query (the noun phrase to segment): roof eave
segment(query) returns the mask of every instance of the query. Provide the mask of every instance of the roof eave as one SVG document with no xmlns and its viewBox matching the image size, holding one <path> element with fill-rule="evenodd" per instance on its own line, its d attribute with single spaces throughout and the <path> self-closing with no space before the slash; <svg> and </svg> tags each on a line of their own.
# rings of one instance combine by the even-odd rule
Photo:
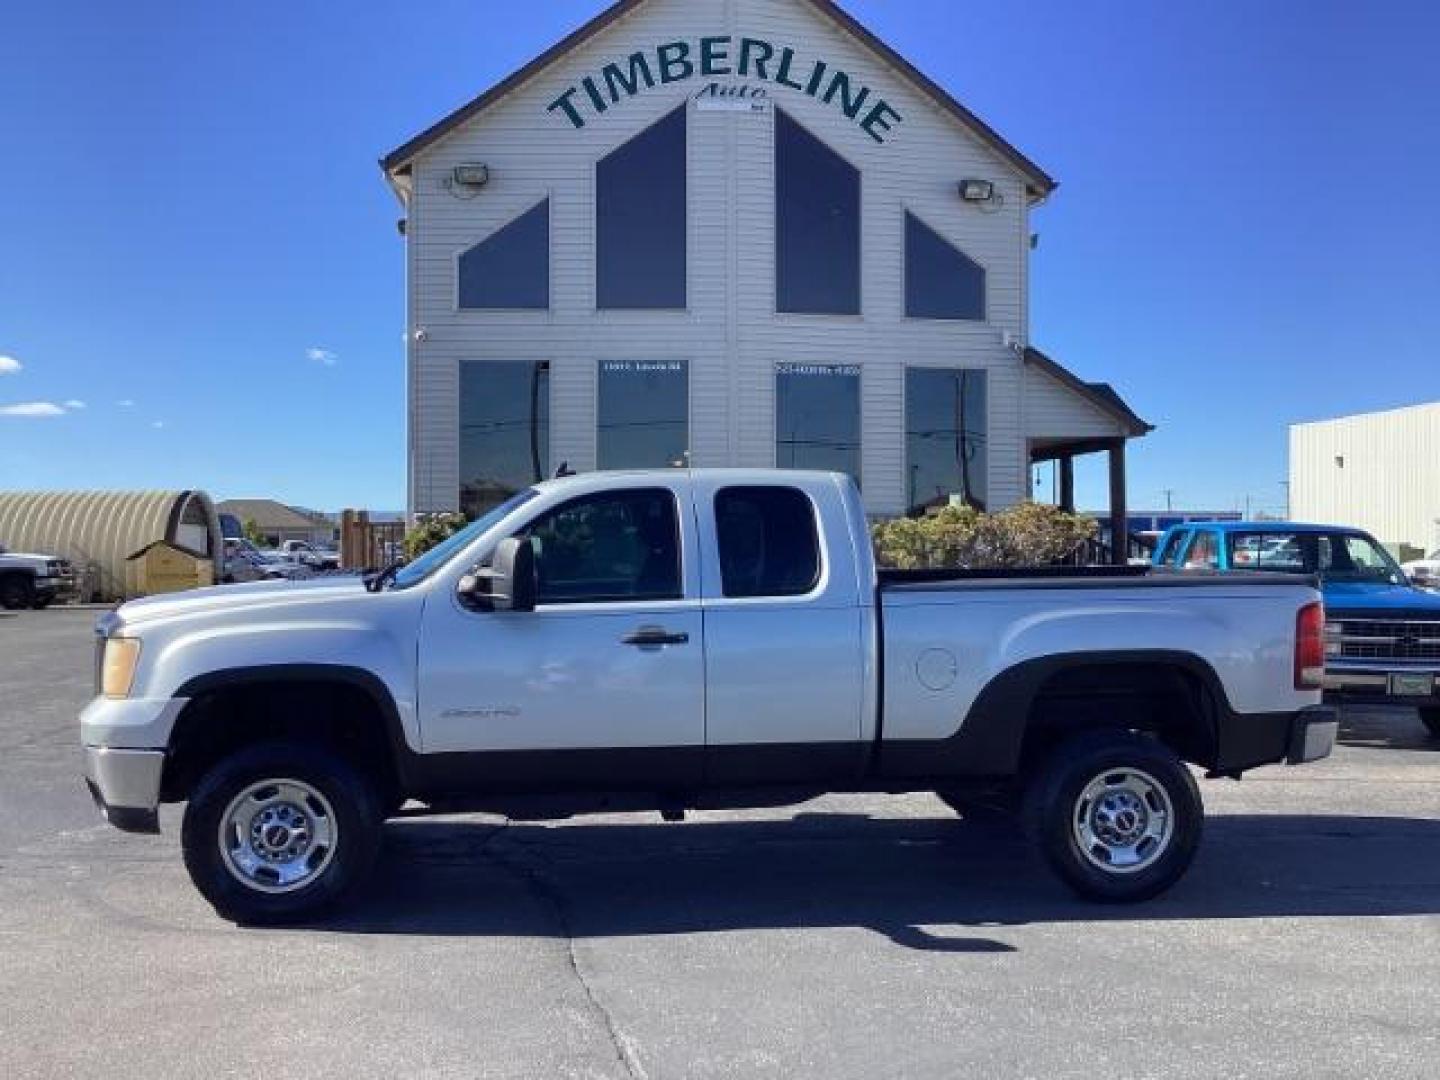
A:
<svg viewBox="0 0 1440 1080">
<path fill-rule="evenodd" d="M 1059 187 L 1058 182 L 988 125 L 835 2 L 831 0 L 805 0 L 820 13 L 896 68 L 904 77 L 974 133 L 1024 178 L 1029 204 L 1034 205 L 1045 200 Z M 388 178 L 409 167 L 417 155 L 461 125 L 642 4 L 647 0 L 619 0 L 506 78 L 381 158 L 380 165 Z"/>
</svg>

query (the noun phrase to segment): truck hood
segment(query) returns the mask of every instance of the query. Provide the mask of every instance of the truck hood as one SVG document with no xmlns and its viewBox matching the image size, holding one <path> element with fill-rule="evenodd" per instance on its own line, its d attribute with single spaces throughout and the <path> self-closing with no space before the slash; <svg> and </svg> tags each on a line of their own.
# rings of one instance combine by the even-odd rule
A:
<svg viewBox="0 0 1440 1080">
<path fill-rule="evenodd" d="M 1440 595 L 1412 587 L 1386 584 L 1340 582 L 1323 584 L 1323 592 L 1327 610 L 1338 612 L 1357 610 L 1381 612 L 1410 612 L 1440 618 Z"/>
<path fill-rule="evenodd" d="M 366 591 L 362 577 L 347 575 L 303 580 L 285 580 L 226 585 L 159 595 L 128 602 L 116 609 L 119 619 L 126 625 L 146 624 L 157 620 L 267 607 L 286 607 L 360 596 Z"/>
</svg>

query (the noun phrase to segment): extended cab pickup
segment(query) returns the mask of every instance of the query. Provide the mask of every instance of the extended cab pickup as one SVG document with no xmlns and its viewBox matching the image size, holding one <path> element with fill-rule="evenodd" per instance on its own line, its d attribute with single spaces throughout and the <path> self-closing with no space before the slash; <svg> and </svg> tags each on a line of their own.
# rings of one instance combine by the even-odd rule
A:
<svg viewBox="0 0 1440 1080">
<path fill-rule="evenodd" d="M 781 805 L 836 791 L 934 791 L 961 811 L 977 802 L 1016 807 L 1054 869 L 1085 897 L 1138 900 L 1167 889 L 1189 867 L 1200 837 L 1204 809 L 1188 762 L 1216 776 L 1328 755 L 1337 731 L 1335 712 L 1320 705 L 1323 611 L 1312 578 L 1273 575 L 1194 577 L 1140 569 L 1020 573 L 877 573 L 858 490 L 842 475 L 777 471 L 662 471 L 571 476 L 525 489 L 410 565 L 366 578 L 235 586 L 133 601 L 99 622 L 98 695 L 81 717 L 87 779 L 107 819 L 125 830 L 155 831 L 159 803 L 188 800 L 181 829 L 186 866 L 198 888 L 223 916 L 252 924 L 304 919 L 344 895 L 371 867 L 383 821 L 412 799 L 411 813 L 475 810 L 554 818 L 596 810 L 657 810 L 672 820 L 688 809 Z"/>
</svg>

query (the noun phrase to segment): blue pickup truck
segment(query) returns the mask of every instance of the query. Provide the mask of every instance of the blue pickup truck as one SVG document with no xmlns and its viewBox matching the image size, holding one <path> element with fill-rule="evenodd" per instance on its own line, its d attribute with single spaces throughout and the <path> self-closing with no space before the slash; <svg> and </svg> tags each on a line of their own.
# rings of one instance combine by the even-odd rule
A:
<svg viewBox="0 0 1440 1080">
<path fill-rule="evenodd" d="M 1154 554 L 1155 565 L 1179 570 L 1292 572 L 1316 575 L 1321 579 L 1327 615 L 1325 633 L 1327 698 L 1339 701 L 1414 705 L 1433 737 L 1440 738 L 1440 595 L 1413 587 L 1397 563 L 1369 534 L 1354 528 L 1307 524 L 1264 522 L 1194 523 L 1175 526 L 1161 536 Z"/>
</svg>

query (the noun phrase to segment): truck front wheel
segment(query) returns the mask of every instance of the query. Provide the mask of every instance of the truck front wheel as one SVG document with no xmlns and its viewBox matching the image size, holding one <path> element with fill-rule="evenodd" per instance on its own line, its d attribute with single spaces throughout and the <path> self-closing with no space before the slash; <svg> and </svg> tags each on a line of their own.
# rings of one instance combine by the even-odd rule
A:
<svg viewBox="0 0 1440 1080">
<path fill-rule="evenodd" d="M 1434 738 L 1440 739 L 1440 708 L 1422 708 L 1420 712 L 1421 721 Z"/>
<path fill-rule="evenodd" d="M 1185 764 L 1162 743 L 1131 732 L 1107 731 L 1082 734 L 1058 744 L 1027 789 L 1025 815 L 1027 828 L 1058 875 L 1080 896 L 1100 902 L 1137 902 L 1156 896 L 1178 881 L 1192 862 L 1202 834 L 1204 810 L 1197 784 Z"/>
<path fill-rule="evenodd" d="M 185 865 L 196 887 L 223 917 L 242 924 L 271 925 L 304 922 L 336 904 L 369 873 L 378 851 L 383 818 L 373 785 L 348 762 L 323 747 L 297 742 L 273 742 L 245 749 L 217 764 L 195 787 L 183 818 L 182 843 Z"/>
<path fill-rule="evenodd" d="M 7 610 L 19 610 L 31 607 L 34 599 L 34 591 L 30 579 L 22 574 L 0 575 L 0 606 Z"/>
</svg>

